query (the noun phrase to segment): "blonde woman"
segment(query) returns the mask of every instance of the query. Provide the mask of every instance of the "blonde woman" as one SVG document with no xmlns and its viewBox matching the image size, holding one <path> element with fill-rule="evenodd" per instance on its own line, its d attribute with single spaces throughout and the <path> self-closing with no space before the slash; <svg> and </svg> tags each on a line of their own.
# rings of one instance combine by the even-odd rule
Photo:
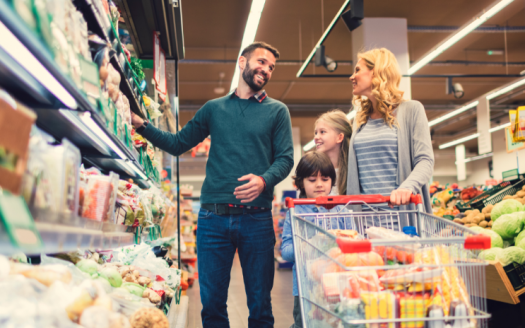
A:
<svg viewBox="0 0 525 328">
<path fill-rule="evenodd" d="M 398 89 L 401 78 L 399 67 L 395 57 L 387 48 L 369 50 L 359 54 L 354 73 L 350 78 L 353 86 L 353 103 L 359 109 L 353 124 L 354 133 L 351 138 L 348 159 L 348 172 L 347 195 L 364 194 L 377 194 L 390 195 L 391 205 L 396 206 L 402 205 L 401 209 L 406 209 L 412 194 L 422 194 L 426 213 L 432 213 L 428 189 L 428 184 L 433 172 L 434 160 L 428 121 L 422 104 L 417 101 L 403 100 L 403 92 Z"/>
<path fill-rule="evenodd" d="M 348 151 L 350 142 L 350 138 L 352 134 L 352 129 L 349 121 L 345 114 L 340 110 L 333 110 L 321 115 L 315 124 L 314 135 L 314 141 L 316 146 L 316 150 L 325 153 L 330 159 L 336 171 L 336 182 L 329 195 L 345 195 L 347 188 L 348 155 Z"/>
</svg>

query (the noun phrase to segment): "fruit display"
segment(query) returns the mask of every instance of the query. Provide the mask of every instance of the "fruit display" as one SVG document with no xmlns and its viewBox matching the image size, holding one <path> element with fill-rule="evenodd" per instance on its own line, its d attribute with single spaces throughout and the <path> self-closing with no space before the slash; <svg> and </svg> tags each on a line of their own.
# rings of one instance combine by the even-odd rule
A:
<svg viewBox="0 0 525 328">
<path fill-rule="evenodd" d="M 166 315 L 161 309 L 170 304 L 180 286 L 181 271 L 170 267 L 164 258 L 155 256 L 150 245 L 142 244 L 130 249 L 118 249 L 114 251 L 104 251 L 104 254 L 92 253 L 79 254 L 80 252 L 54 255 L 61 258 L 42 256 L 40 265 L 32 265 L 25 263 L 25 256 L 9 259 L 0 255 L 0 286 L 4 287 L 0 300 L 0 305 L 8 316 L 0 314 L 0 321 L 4 327 L 36 326 L 41 327 L 49 326 L 98 328 L 103 327 L 128 327 L 132 328 L 155 327 L 169 327 Z M 128 265 L 120 260 L 132 259 L 132 265 Z"/>
</svg>

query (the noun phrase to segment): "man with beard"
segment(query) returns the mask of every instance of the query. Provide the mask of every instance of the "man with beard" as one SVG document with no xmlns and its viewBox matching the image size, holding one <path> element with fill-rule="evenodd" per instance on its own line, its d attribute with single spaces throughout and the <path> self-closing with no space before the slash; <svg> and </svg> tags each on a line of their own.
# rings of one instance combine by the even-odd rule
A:
<svg viewBox="0 0 525 328">
<path fill-rule="evenodd" d="M 198 219 L 197 240 L 200 293 L 203 307 L 201 315 L 204 328 L 214 328 L 229 327 L 229 323 L 226 304 L 232 264 L 237 249 L 242 267 L 250 315 L 248 319 L 249 327 L 273 327 L 274 323 L 271 304 L 271 293 L 274 277 L 274 252 L 275 238 L 271 211 L 274 186 L 287 177 L 293 166 L 293 146 L 289 111 L 283 103 L 268 97 L 263 88 L 272 76 L 279 53 L 275 48 L 263 42 L 255 42 L 242 51 L 238 64 L 241 72 L 237 89 L 226 96 L 207 102 L 178 134 L 163 132 L 132 114 L 132 120 L 137 132 L 161 149 L 173 155 L 181 155 L 211 135 L 211 145 L 206 170 L 206 176 L 201 193 L 201 208 Z"/>
</svg>

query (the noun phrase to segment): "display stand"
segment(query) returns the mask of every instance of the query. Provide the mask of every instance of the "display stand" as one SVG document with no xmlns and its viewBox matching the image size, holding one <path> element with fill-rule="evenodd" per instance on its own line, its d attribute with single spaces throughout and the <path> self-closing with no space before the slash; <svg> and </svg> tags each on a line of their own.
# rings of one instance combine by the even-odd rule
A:
<svg viewBox="0 0 525 328">
<path fill-rule="evenodd" d="M 520 298 L 521 295 L 525 294 L 525 288 L 515 290 L 510 281 L 504 269 L 500 262 L 494 261 L 489 261 L 488 260 L 489 264 L 486 268 L 486 273 L 487 299 L 493 300 L 510 304 L 516 304 L 521 303 Z"/>
</svg>

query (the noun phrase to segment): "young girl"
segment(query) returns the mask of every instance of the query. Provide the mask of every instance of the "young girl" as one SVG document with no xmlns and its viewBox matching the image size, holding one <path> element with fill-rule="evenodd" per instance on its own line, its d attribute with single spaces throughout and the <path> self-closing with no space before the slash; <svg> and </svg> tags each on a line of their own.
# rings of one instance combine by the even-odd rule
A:
<svg viewBox="0 0 525 328">
<path fill-rule="evenodd" d="M 301 198 L 315 198 L 329 195 L 336 180 L 336 173 L 333 165 L 329 158 L 325 153 L 318 151 L 313 151 L 304 155 L 297 166 L 294 178 L 295 184 L 299 190 Z M 281 249 L 281 255 L 284 260 L 290 262 L 295 262 L 290 212 L 288 212 L 285 221 L 283 229 Z M 295 323 L 289 328 L 302 328 L 302 319 L 298 294 L 295 263 L 293 269 L 293 284 L 294 306 L 293 315 Z M 330 210 L 325 209 L 324 207 L 312 205 L 299 205 L 295 207 L 295 214 L 314 213 L 323 213 L 332 212 L 336 213 L 344 210 L 343 206 L 337 206 Z M 345 226 L 344 220 L 337 219 L 336 228 L 343 229 L 350 229 L 353 227 Z"/>
<path fill-rule="evenodd" d="M 348 155 L 349 144 L 352 133 L 352 129 L 349 121 L 344 113 L 339 110 L 333 110 L 321 115 L 315 124 L 314 139 L 316 146 L 316 150 L 325 153 L 330 159 L 336 171 L 336 178 L 335 185 L 330 194 L 331 195 L 345 195 L 347 187 Z"/>
</svg>

